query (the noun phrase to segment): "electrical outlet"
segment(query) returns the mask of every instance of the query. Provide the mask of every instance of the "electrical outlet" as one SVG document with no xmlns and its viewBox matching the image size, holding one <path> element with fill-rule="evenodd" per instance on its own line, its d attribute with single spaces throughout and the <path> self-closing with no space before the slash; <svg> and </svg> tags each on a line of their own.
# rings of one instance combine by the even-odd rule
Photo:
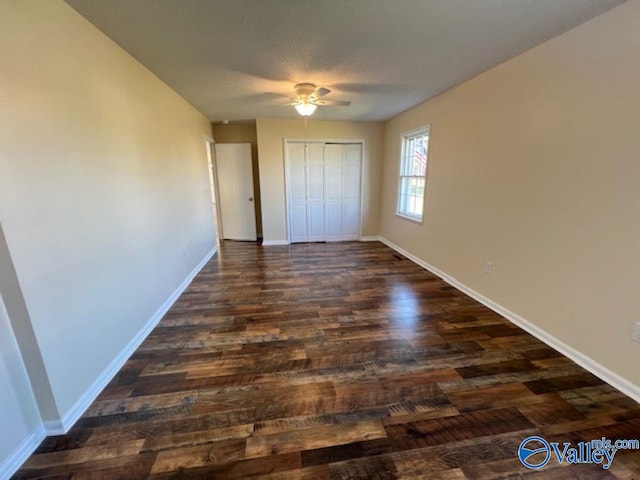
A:
<svg viewBox="0 0 640 480">
<path fill-rule="evenodd" d="M 632 333 L 632 340 L 633 340 L 640 343 L 640 322 L 636 322 Z"/>
<path fill-rule="evenodd" d="M 490 274 L 493 272 L 493 263 L 494 262 L 487 260 L 485 264 L 485 273 Z"/>
</svg>

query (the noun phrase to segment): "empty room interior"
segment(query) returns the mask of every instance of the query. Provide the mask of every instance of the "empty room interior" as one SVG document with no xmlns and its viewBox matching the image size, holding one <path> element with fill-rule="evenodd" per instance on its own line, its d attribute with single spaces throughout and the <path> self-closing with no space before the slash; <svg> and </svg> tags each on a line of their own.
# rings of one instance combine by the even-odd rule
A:
<svg viewBox="0 0 640 480">
<path fill-rule="evenodd" d="M 467 479 L 640 480 L 640 159 L 640 0 L 0 0 L 0 479 Z"/>
</svg>

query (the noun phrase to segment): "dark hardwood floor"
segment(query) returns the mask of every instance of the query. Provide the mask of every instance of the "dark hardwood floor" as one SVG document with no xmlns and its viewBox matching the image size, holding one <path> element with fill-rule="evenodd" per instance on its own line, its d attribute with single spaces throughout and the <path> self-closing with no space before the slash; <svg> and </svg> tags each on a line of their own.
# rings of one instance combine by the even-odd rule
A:
<svg viewBox="0 0 640 480">
<path fill-rule="evenodd" d="M 379 243 L 308 244 L 265 248 L 251 244 L 227 242 L 67 436 L 47 438 L 14 478 L 85 479 L 241 479 L 257 477 L 267 479 L 540 479 L 567 480 L 640 479 L 640 450 L 618 450 L 610 470 L 597 465 L 570 465 L 553 460 L 539 472 L 525 468 L 516 457 L 519 445 L 527 436 L 538 435 L 552 441 L 575 443 L 599 438 L 630 439 L 640 438 L 640 405 L 491 311 Z"/>
</svg>

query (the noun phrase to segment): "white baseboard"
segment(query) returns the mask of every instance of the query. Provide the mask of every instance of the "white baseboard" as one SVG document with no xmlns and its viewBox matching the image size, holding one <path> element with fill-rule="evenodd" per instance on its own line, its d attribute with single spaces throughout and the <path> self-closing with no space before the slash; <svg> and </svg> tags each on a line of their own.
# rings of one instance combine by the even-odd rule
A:
<svg viewBox="0 0 640 480">
<path fill-rule="evenodd" d="M 285 240 L 263 240 L 262 245 L 263 246 L 278 246 L 289 245 L 289 241 Z"/>
<path fill-rule="evenodd" d="M 36 449 L 40 444 L 46 435 L 44 428 L 40 424 L 36 430 L 32 433 L 11 453 L 7 459 L 0 464 L 0 480 L 8 480 L 22 465 Z"/>
<path fill-rule="evenodd" d="M 381 241 L 381 237 L 379 236 L 364 236 L 360 238 L 360 241 L 365 242 Z"/>
<path fill-rule="evenodd" d="M 188 286 L 194 278 L 218 250 L 217 246 L 208 252 L 205 256 L 163 304 L 124 348 L 119 355 L 115 358 L 69 411 L 58 421 L 44 421 L 44 430 L 47 435 L 61 435 L 67 433 L 70 429 L 89 407 L 102 391 L 115 376 L 130 357 L 142 343 Z"/>
<path fill-rule="evenodd" d="M 517 314 L 500 305 L 440 270 L 391 242 L 382 236 L 380 241 L 416 264 L 438 276 L 446 282 L 502 316 L 570 359 L 607 383 L 640 403 L 640 386 L 634 384 L 600 364 L 591 358 L 560 340 L 554 336 Z"/>
</svg>

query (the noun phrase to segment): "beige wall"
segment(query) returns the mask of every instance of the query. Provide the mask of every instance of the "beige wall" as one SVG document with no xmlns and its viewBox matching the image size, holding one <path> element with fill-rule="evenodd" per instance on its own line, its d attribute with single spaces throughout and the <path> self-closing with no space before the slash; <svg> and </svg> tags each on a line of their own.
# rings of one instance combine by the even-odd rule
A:
<svg viewBox="0 0 640 480">
<path fill-rule="evenodd" d="M 0 221 L 27 311 L 15 318 L 11 304 L 19 303 L 18 294 L 1 292 L 16 334 L 30 321 L 38 351 L 24 354 L 41 356 L 60 417 L 70 413 L 90 388 L 215 244 L 209 193 L 205 137 L 212 135 L 209 121 L 62 1 L 0 1 L 2 24 L 0 35 Z M 61 418 L 43 418 L 54 423 Z"/>
<path fill-rule="evenodd" d="M 257 143 L 257 131 L 255 123 L 249 124 L 221 124 L 217 123 L 212 125 L 214 138 L 216 143 L 250 143 L 251 147 L 255 201 L 256 217 L 256 228 L 258 237 L 262 237 L 262 219 L 259 174 L 258 152 Z"/>
<path fill-rule="evenodd" d="M 263 231 L 264 241 L 284 241 L 288 238 L 286 217 L 284 160 L 283 145 L 284 139 L 305 139 L 304 120 L 300 118 L 295 120 L 257 119 L 257 129 L 261 187 Z M 383 124 L 378 122 L 353 122 L 308 120 L 306 139 L 341 139 L 364 140 L 363 209 L 363 236 L 376 236 L 379 232 L 380 190 L 382 158 Z"/>
<path fill-rule="evenodd" d="M 389 121 L 386 126 L 382 224 L 382 236 L 527 320 L 632 383 L 640 387 L 640 344 L 630 341 L 633 323 L 640 320 L 640 297 L 637 290 L 640 267 L 640 190 L 637 183 L 640 178 L 640 61 L 639 2 L 633 0 Z M 431 148 L 424 225 L 416 224 L 395 216 L 400 133 L 431 123 Z M 494 274 L 484 274 L 485 260 L 494 261 Z"/>
</svg>

